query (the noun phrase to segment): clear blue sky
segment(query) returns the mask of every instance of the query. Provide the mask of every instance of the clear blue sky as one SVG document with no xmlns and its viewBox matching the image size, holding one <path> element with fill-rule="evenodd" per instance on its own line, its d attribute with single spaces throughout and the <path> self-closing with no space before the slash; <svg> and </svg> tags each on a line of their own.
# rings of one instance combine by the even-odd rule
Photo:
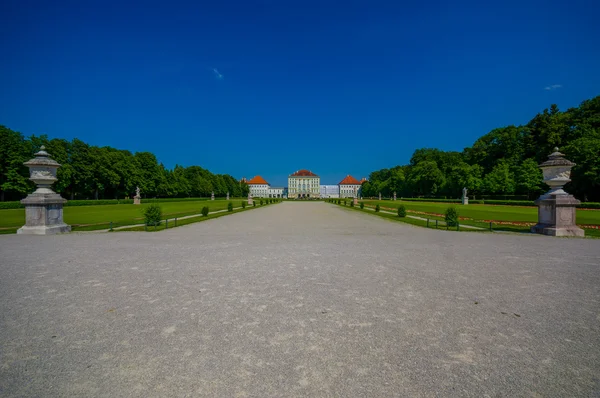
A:
<svg viewBox="0 0 600 398">
<path fill-rule="evenodd" d="M 249 178 L 259 173 L 274 185 L 284 185 L 288 174 L 304 167 L 322 176 L 322 183 L 336 183 L 349 173 L 359 179 L 374 170 L 406 163 L 415 149 L 427 146 L 459 151 L 495 127 L 524 123 L 554 102 L 563 110 L 600 93 L 600 1 L 455 1 L 433 2 L 369 1 L 148 1 L 125 4 L 120 1 L 39 1 L 5 0 L 0 3 L 0 123 L 23 133 L 71 139 L 76 137 L 94 145 L 153 152 L 168 167 L 197 164 L 214 172 Z"/>
</svg>

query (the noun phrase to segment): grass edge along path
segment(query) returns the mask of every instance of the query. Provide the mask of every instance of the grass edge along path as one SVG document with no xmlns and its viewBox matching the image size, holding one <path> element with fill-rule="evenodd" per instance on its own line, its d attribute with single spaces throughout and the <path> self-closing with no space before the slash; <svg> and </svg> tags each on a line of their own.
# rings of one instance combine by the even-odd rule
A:
<svg viewBox="0 0 600 398">
<path fill-rule="evenodd" d="M 238 201 L 206 201 L 201 202 L 212 207 L 217 207 L 206 217 L 202 217 L 200 208 L 191 209 L 183 211 L 179 211 L 172 209 L 168 212 L 163 214 L 163 220 L 160 222 L 166 225 L 165 220 L 168 220 L 168 227 L 185 225 L 208 218 L 215 218 L 213 214 L 220 214 L 220 216 L 228 214 L 227 207 L 229 202 L 234 204 Z M 83 224 L 74 223 L 67 219 L 64 221 L 68 224 L 72 226 L 72 232 L 108 232 L 111 230 L 134 230 L 137 226 L 144 230 L 144 218 L 141 210 L 144 208 L 135 206 L 135 210 L 139 215 L 134 218 L 130 217 L 122 218 L 118 221 L 105 221 L 97 223 Z M 0 228 L 0 234 L 15 234 L 20 227 L 25 223 L 24 215 L 24 209 L 19 209 L 23 214 L 18 226 L 14 225 L 2 228 Z M 238 212 L 261 206 L 259 200 L 255 200 L 256 206 L 246 204 L 246 208 L 238 207 L 234 208 L 234 212 Z M 113 205 L 107 206 L 99 205 L 100 210 L 106 209 L 109 210 L 116 209 L 119 207 Z M 11 211 L 15 211 L 15 209 L 8 210 L 0 210 L 0 216 L 4 212 Z M 83 206 L 72 207 L 75 211 L 79 211 Z M 110 211 L 106 214 L 105 219 L 111 219 Z M 134 208 L 133 205 L 118 205 Z M 265 199 L 262 206 L 269 204 Z M 89 209 L 92 206 L 84 206 Z M 276 201 L 272 203 L 280 203 Z M 176 204 L 174 202 L 171 206 Z"/>
<path fill-rule="evenodd" d="M 375 212 L 375 205 L 364 203 L 364 209 L 360 209 L 358 205 L 354 207 L 333 202 L 332 204 L 345 208 L 359 211 L 380 216 L 389 219 L 417 226 L 453 231 L 488 232 L 523 233 L 530 233 L 530 225 L 514 225 L 509 221 L 491 221 L 491 226 L 489 221 L 475 220 L 468 218 L 459 217 L 459 223 L 458 227 L 447 227 L 442 214 L 432 215 L 418 211 L 413 213 L 419 214 L 423 214 L 427 217 L 419 216 L 415 216 L 407 214 L 405 218 L 397 216 L 397 208 L 392 208 L 380 206 L 380 212 Z M 577 225 L 584 228 L 586 238 L 600 238 L 600 230 L 593 228 L 587 228 L 583 225 Z M 407 208 L 407 213 L 414 212 Z"/>
</svg>

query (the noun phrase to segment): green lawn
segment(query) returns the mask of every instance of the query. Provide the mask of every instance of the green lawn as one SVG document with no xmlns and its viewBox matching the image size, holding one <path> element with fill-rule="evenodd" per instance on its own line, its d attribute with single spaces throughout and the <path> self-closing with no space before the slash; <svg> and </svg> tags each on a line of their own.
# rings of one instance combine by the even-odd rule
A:
<svg viewBox="0 0 600 398">
<path fill-rule="evenodd" d="M 403 201 L 392 201 L 364 200 L 364 204 L 370 204 L 374 206 L 379 203 L 381 207 L 387 207 L 397 209 L 401 203 L 409 210 L 430 213 L 444 214 L 445 210 L 449 207 L 453 206 L 457 208 L 460 217 L 466 217 L 482 221 L 492 220 L 499 221 L 510 221 L 537 222 L 537 207 L 504 206 L 498 205 L 480 205 L 476 204 L 464 206 L 459 204 L 440 203 Z M 600 225 L 600 210 L 577 210 L 577 224 L 583 224 Z M 412 215 L 420 215 L 413 213 L 408 213 Z M 430 215 L 429 218 L 434 218 Z"/>
<path fill-rule="evenodd" d="M 143 223 L 143 209 L 150 203 L 143 203 L 139 205 L 127 204 L 92 206 L 82 206 L 64 207 L 64 221 L 72 226 L 73 230 L 83 230 L 106 229 L 112 221 L 113 227 Z M 226 209 L 229 201 L 225 200 L 182 202 L 167 202 L 159 203 L 163 213 L 163 218 L 172 218 L 195 214 L 199 214 L 202 206 L 208 206 L 210 212 Z M 25 223 L 25 209 L 9 209 L 0 211 L 0 233 L 13 233 Z M 234 207 L 240 207 L 243 199 L 231 200 Z"/>
<path fill-rule="evenodd" d="M 529 232 L 530 225 L 519 223 L 537 223 L 537 207 L 504 206 L 496 205 L 469 205 L 465 206 L 458 204 L 424 202 L 377 200 L 364 200 L 365 205 L 375 207 L 378 203 L 382 210 L 391 211 L 395 214 L 398 206 L 402 204 L 406 207 L 408 215 L 417 216 L 434 220 L 444 220 L 443 215 L 446 209 L 452 206 L 456 207 L 459 213 L 459 217 L 468 219 L 461 219 L 459 224 L 470 225 L 489 229 L 489 222 L 492 221 L 492 226 L 494 230 L 518 232 Z M 577 225 L 591 225 L 600 226 L 600 210 L 577 210 Z M 600 237 L 600 229 L 584 228 L 587 236 Z M 395 216 L 398 220 L 417 225 L 421 224 L 407 218 L 403 219 Z M 350 200 L 346 200 L 349 208 Z M 436 225 L 434 221 L 429 225 Z M 429 214 L 420 214 L 420 212 Z M 384 216 L 388 218 L 389 214 Z"/>
</svg>

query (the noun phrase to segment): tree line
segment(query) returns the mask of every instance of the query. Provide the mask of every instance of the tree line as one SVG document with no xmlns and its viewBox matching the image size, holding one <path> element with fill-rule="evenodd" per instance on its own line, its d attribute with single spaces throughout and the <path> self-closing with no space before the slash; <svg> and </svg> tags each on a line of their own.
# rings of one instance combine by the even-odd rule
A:
<svg viewBox="0 0 600 398">
<path fill-rule="evenodd" d="M 363 196 L 377 196 L 380 192 L 385 196 L 392 196 L 394 191 L 401 197 L 460 197 L 463 186 L 467 188 L 469 196 L 494 195 L 523 195 L 532 200 L 549 188 L 544 184 L 539 164 L 546 161 L 555 146 L 570 160 L 576 163 L 571 174 L 572 181 L 564 188 L 582 201 L 600 201 L 600 95 L 562 113 L 555 104 L 538 114 L 525 125 L 496 128 L 480 138 L 470 147 L 465 148 L 462 152 L 446 151 L 430 148 L 417 149 L 413 154 L 408 165 L 401 165 L 372 172 L 362 189 Z"/>
<path fill-rule="evenodd" d="M 230 175 L 214 174 L 199 166 L 184 167 L 177 165 L 171 171 L 158 161 L 155 155 L 149 152 L 132 152 L 108 147 L 100 147 L 87 144 L 81 140 L 49 139 L 44 135 L 26 138 L 20 133 L 0 125 L 0 201 L 21 199 L 34 190 L 34 185 L 29 179 L 29 171 L 22 163 L 32 158 L 43 144 L 52 158 L 62 165 L 58 170 L 58 180 L 52 188 L 68 199 L 114 199 L 134 196 L 136 187 L 140 188 L 142 197 L 208 197 L 213 191 L 216 196 L 225 196 L 228 191 L 233 196 L 239 197 L 248 195 L 248 186 Z"/>
</svg>

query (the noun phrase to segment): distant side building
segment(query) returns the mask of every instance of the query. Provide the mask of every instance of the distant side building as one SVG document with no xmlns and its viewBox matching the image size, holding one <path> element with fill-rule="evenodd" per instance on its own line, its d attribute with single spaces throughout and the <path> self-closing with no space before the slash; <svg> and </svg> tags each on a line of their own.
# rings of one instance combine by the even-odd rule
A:
<svg viewBox="0 0 600 398">
<path fill-rule="evenodd" d="M 273 198 L 284 198 L 285 193 L 286 189 L 283 187 L 270 187 L 268 190 L 268 196 L 266 197 Z"/>
<path fill-rule="evenodd" d="M 250 193 L 253 197 L 260 198 L 282 198 L 286 197 L 287 193 L 287 189 L 283 187 L 271 187 L 269 183 L 265 179 L 260 176 L 256 176 L 248 181 L 241 179 L 248 185 Z"/>
<path fill-rule="evenodd" d="M 347 175 L 339 184 L 339 197 L 344 198 L 352 198 L 361 196 L 361 188 L 362 182 L 356 179 L 350 175 Z"/>
<path fill-rule="evenodd" d="M 268 197 L 269 193 L 270 186 L 265 179 L 258 175 L 246 182 L 249 188 L 250 194 L 254 197 Z"/>
<path fill-rule="evenodd" d="M 288 176 L 288 198 L 320 198 L 320 177 L 308 170 L 302 169 Z"/>
<path fill-rule="evenodd" d="M 339 185 L 320 185 L 320 197 L 323 198 L 339 198 L 340 196 L 340 189 Z"/>
</svg>

